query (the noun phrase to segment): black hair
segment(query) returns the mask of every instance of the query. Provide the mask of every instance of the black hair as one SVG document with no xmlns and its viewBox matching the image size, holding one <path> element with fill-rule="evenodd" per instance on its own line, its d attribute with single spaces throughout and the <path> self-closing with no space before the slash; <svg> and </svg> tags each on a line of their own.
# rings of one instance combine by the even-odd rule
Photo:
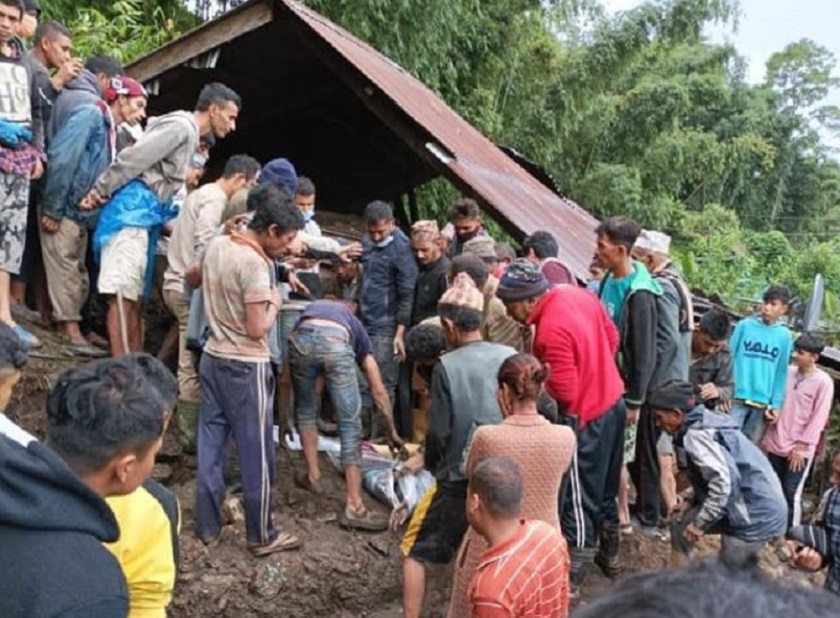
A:
<svg viewBox="0 0 840 618">
<path fill-rule="evenodd" d="M 458 331 L 465 332 L 473 332 L 480 328 L 483 315 L 481 311 L 473 308 L 463 306 L 444 303 L 438 303 L 438 313 L 441 318 L 449 320 Z"/>
<path fill-rule="evenodd" d="M 196 106 L 196 111 L 205 112 L 214 104 L 221 105 L 228 103 L 233 103 L 238 109 L 242 110 L 242 101 L 240 96 L 233 90 L 227 86 L 219 82 L 212 82 L 204 86 L 200 92 Z"/>
<path fill-rule="evenodd" d="M 480 218 L 480 208 L 475 200 L 468 198 L 462 198 L 454 203 L 450 208 L 449 213 L 449 220 L 469 219 L 472 220 Z"/>
<path fill-rule="evenodd" d="M 21 20 L 25 12 L 25 8 L 22 0 L 0 0 L 0 4 L 11 7 L 20 9 L 20 18 Z"/>
<path fill-rule="evenodd" d="M 82 475 L 99 471 L 116 455 L 130 452 L 145 453 L 163 433 L 166 406 L 160 393 L 136 364 L 120 359 L 106 359 L 68 370 L 61 374 L 48 395 L 47 402 L 47 445 L 60 455 L 76 473 Z"/>
<path fill-rule="evenodd" d="M 122 356 L 121 360 L 140 371 L 147 381 L 157 390 L 166 406 L 167 411 L 172 411 L 178 403 L 179 389 L 177 379 L 163 363 L 155 357 L 146 353 L 133 353 Z"/>
<path fill-rule="evenodd" d="M 464 253 L 453 258 L 450 265 L 450 274 L 453 279 L 460 273 L 465 272 L 474 282 L 479 290 L 482 290 L 486 284 L 489 277 L 489 270 L 483 260 L 474 254 L 470 253 Z"/>
<path fill-rule="evenodd" d="M 624 246 L 629 253 L 641 233 L 641 228 L 638 223 L 631 219 L 623 216 L 615 216 L 607 219 L 600 223 L 596 229 L 596 236 L 605 235 L 612 243 Z"/>
<path fill-rule="evenodd" d="M 769 303 L 777 300 L 786 305 L 790 303 L 791 293 L 787 286 L 779 285 L 772 286 L 766 290 L 763 296 L 763 303 Z"/>
<path fill-rule="evenodd" d="M 736 568 L 729 567 L 718 561 L 712 561 L 700 565 L 634 576 L 621 580 L 605 594 L 591 601 L 574 613 L 574 618 L 728 618 L 736 613 L 739 618 L 763 618 L 773 616 L 795 616 L 799 618 L 820 618 L 837 615 L 837 597 L 824 591 L 786 584 L 769 578 L 758 569 Z"/>
<path fill-rule="evenodd" d="M 311 196 L 316 194 L 316 190 L 313 181 L 309 178 L 305 176 L 298 176 L 298 185 L 296 195 L 305 196 Z"/>
<path fill-rule="evenodd" d="M 490 514 L 497 517 L 512 518 L 518 516 L 521 512 L 524 484 L 519 466 L 511 459 L 499 457 L 483 459 L 473 470 L 469 479 L 469 491 L 478 495 L 482 503 Z"/>
<path fill-rule="evenodd" d="M 825 339 L 818 335 L 806 332 L 799 336 L 794 343 L 794 348 L 812 354 L 821 355 L 826 345 Z"/>
<path fill-rule="evenodd" d="M 728 339 L 730 332 L 730 323 L 729 316 L 725 313 L 717 309 L 710 309 L 700 319 L 698 325 L 699 330 L 703 332 L 707 335 L 714 341 L 722 341 Z"/>
<path fill-rule="evenodd" d="M 44 22 L 40 22 L 36 29 L 34 37 L 34 43 L 36 46 L 44 39 L 53 39 L 60 35 L 62 35 L 68 38 L 73 38 L 68 28 L 64 25 L 56 21 L 46 21 Z"/>
<path fill-rule="evenodd" d="M 13 329 L 4 322 L 0 321 L 0 370 L 9 368 L 20 369 L 27 363 L 28 357 L 28 348 Z"/>
<path fill-rule="evenodd" d="M 392 206 L 386 202 L 377 200 L 370 203 L 365 207 L 364 214 L 364 218 L 367 224 L 375 224 L 380 222 L 393 220 L 394 216 Z"/>
<path fill-rule="evenodd" d="M 88 59 L 85 64 L 85 68 L 95 75 L 104 74 L 111 78 L 123 74 L 123 69 L 120 63 L 115 59 L 109 56 L 103 55 L 99 56 L 93 56 Z"/>
<path fill-rule="evenodd" d="M 213 148 L 216 144 L 217 140 L 215 136 L 212 132 L 208 132 L 207 134 L 201 135 L 199 140 L 199 144 L 205 146 L 209 150 Z"/>
<path fill-rule="evenodd" d="M 446 350 L 446 341 L 444 333 L 441 327 L 435 324 L 426 324 L 420 323 L 409 330 L 405 337 L 406 355 L 411 359 L 415 361 L 428 361 L 437 359 Z"/>
<path fill-rule="evenodd" d="M 542 260 L 548 258 L 557 257 L 559 250 L 558 244 L 554 236 L 550 233 L 546 231 L 536 231 L 525 239 L 522 246 L 523 255 L 527 255 L 529 251 L 533 251 L 537 258 Z"/>
<path fill-rule="evenodd" d="M 239 154 L 233 156 L 228 159 L 223 169 L 222 178 L 231 178 L 238 174 L 244 175 L 246 179 L 251 180 L 261 171 L 262 167 L 259 161 L 248 155 Z"/>
<path fill-rule="evenodd" d="M 272 225 L 277 225 L 279 233 L 283 234 L 289 231 L 302 229 L 304 225 L 303 217 L 288 192 L 270 184 L 257 185 L 250 191 L 247 200 L 248 209 L 254 211 L 254 215 L 249 225 L 250 229 L 260 232 L 267 232 Z"/>
<path fill-rule="evenodd" d="M 509 259 L 510 263 L 516 259 L 516 254 L 513 248 L 510 244 L 503 242 L 495 242 L 494 249 L 499 263 Z"/>
</svg>

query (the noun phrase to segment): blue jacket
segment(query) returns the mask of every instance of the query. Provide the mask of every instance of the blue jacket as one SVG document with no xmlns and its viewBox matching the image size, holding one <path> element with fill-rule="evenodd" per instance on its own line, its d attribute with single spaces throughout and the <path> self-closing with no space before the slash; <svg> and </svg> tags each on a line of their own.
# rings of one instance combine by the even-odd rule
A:
<svg viewBox="0 0 840 618">
<path fill-rule="evenodd" d="M 749 542 L 766 541 L 784 534 L 787 529 L 787 506 L 781 485 L 767 458 L 740 430 L 736 421 L 729 416 L 708 410 L 702 403 L 688 414 L 685 422 L 675 441 L 679 459 L 686 464 L 695 493 L 695 501 L 702 505 L 694 523 L 704 531 L 715 531 Z"/>
<path fill-rule="evenodd" d="M 393 234 L 393 240 L 387 247 L 377 248 L 366 234 L 363 240 L 362 271 L 362 287 L 360 297 L 360 317 L 370 336 L 393 336 L 398 325 L 410 326 L 415 285 L 419 269 L 415 261 L 410 240 L 401 230 L 396 229 Z"/>
<path fill-rule="evenodd" d="M 737 322 L 730 343 L 730 347 L 733 358 L 733 375 L 735 386 L 734 399 L 747 401 L 769 406 L 777 410 L 781 409 L 786 388 L 787 370 L 792 351 L 792 336 L 787 327 L 779 323 L 770 326 L 766 325 L 760 317 L 752 316 Z"/>
<path fill-rule="evenodd" d="M 110 121 L 109 115 L 96 104 L 83 104 L 72 111 L 50 142 L 48 153 L 48 166 L 42 202 L 42 213 L 56 219 L 68 218 L 89 229 L 95 229 L 98 211 L 81 211 L 79 204 L 111 162 L 112 155 L 109 141 Z"/>
</svg>

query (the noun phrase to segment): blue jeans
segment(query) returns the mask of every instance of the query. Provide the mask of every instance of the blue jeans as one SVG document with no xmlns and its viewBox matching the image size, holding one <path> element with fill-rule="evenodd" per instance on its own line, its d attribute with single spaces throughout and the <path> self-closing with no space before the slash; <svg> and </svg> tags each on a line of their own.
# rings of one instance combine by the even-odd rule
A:
<svg viewBox="0 0 840 618">
<path fill-rule="evenodd" d="M 289 339 L 289 360 L 295 396 L 295 409 L 298 432 L 315 432 L 319 406 L 315 385 L 318 375 L 324 375 L 326 388 L 336 415 L 341 445 L 341 461 L 343 466 L 361 466 L 361 436 L 362 432 L 360 391 L 356 370 L 356 361 L 349 334 L 338 326 L 334 328 L 318 325 L 308 325 L 304 323 L 295 330 Z"/>
<path fill-rule="evenodd" d="M 765 426 L 764 410 L 759 408 L 748 406 L 741 402 L 734 402 L 730 414 L 737 421 L 742 432 L 755 444 L 759 444 L 764 434 Z"/>
</svg>

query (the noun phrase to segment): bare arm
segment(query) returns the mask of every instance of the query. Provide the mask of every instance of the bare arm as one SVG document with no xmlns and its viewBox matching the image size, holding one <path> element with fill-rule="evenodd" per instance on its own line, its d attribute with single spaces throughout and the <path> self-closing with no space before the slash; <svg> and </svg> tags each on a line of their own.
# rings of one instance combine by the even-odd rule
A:
<svg viewBox="0 0 840 618">
<path fill-rule="evenodd" d="M 271 302 L 260 302 L 246 303 L 245 308 L 245 324 L 246 334 L 253 339 L 258 340 L 263 339 L 268 334 L 277 318 L 281 302 L 279 289 L 273 288 L 272 292 L 273 298 Z"/>
</svg>

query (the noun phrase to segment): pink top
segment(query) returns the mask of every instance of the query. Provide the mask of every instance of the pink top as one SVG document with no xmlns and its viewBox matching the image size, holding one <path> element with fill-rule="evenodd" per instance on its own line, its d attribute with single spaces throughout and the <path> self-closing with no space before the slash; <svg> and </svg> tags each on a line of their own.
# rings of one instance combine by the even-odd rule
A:
<svg viewBox="0 0 840 618">
<path fill-rule="evenodd" d="M 768 428 L 763 444 L 767 452 L 783 457 L 788 457 L 798 443 L 807 446 L 806 457 L 810 459 L 814 456 L 821 434 L 827 424 L 833 399 L 834 387 L 833 381 L 827 373 L 819 369 L 804 377 L 799 373 L 797 368 L 791 366 L 788 370 L 785 398 L 778 422 Z"/>
</svg>

